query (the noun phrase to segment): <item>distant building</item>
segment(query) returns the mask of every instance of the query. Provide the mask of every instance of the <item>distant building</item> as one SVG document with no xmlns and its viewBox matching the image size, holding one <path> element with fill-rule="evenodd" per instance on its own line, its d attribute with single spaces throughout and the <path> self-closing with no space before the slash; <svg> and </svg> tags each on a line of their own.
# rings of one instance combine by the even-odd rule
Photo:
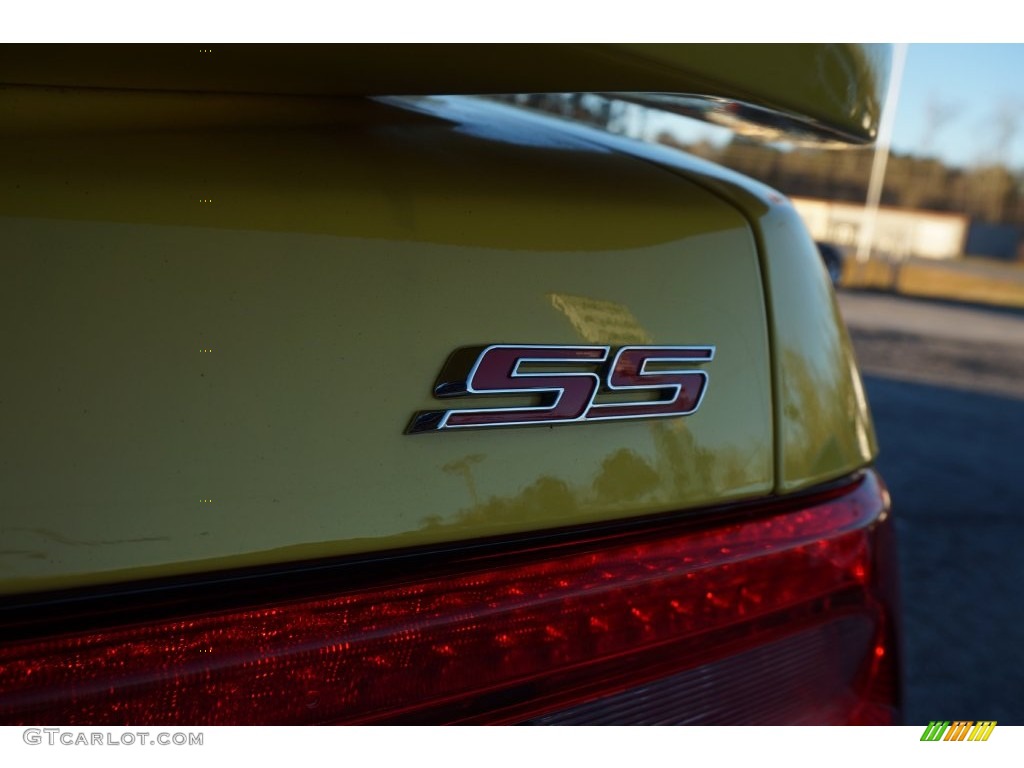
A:
<svg viewBox="0 0 1024 768">
<path fill-rule="evenodd" d="M 1016 225 L 987 223 L 979 221 L 972 221 L 968 233 L 965 249 L 966 254 L 986 256 L 992 258 L 1010 261 L 1015 260 L 1024 261 L 1024 228 Z"/>
<path fill-rule="evenodd" d="M 897 259 L 916 257 L 939 259 L 951 259 L 964 256 L 971 221 L 967 215 L 881 206 L 877 212 L 873 241 L 873 255 Z M 851 251 L 856 250 L 864 220 L 864 205 L 809 198 L 793 198 L 792 202 L 804 220 L 814 239 L 829 242 Z"/>
</svg>

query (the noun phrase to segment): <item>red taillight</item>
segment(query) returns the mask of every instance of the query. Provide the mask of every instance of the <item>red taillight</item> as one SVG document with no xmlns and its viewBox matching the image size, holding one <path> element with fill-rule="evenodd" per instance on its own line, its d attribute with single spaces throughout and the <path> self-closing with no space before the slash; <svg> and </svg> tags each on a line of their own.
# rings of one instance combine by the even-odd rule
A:
<svg viewBox="0 0 1024 768">
<path fill-rule="evenodd" d="M 703 530 L 657 527 L 644 533 L 616 534 L 532 552 L 469 560 L 456 572 L 402 580 L 334 595 L 9 643 L 0 648 L 0 721 L 83 724 L 399 722 L 516 721 L 569 709 L 701 666 L 732 668 L 753 649 L 778 645 L 792 664 L 808 654 L 792 650 L 807 642 L 823 649 L 813 663 L 829 667 L 831 683 L 808 699 L 807 710 L 778 720 L 823 719 L 839 722 L 890 722 L 896 693 L 889 611 L 878 581 L 876 542 L 886 514 L 885 493 L 870 471 L 847 487 L 805 500 L 798 508 L 776 505 Z"/>
</svg>

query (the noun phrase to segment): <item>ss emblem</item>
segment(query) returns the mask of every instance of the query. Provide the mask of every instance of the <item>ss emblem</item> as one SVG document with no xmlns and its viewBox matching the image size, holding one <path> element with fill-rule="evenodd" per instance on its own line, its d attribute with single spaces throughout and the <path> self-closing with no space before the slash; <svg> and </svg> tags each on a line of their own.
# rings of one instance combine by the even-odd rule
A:
<svg viewBox="0 0 1024 768">
<path fill-rule="evenodd" d="M 446 362 L 433 389 L 435 397 L 444 399 L 476 395 L 535 395 L 540 401 L 540 405 L 419 411 L 404 430 L 409 434 L 459 429 L 541 425 L 681 416 L 695 412 L 701 403 L 708 382 L 708 373 L 684 365 L 711 362 L 716 349 L 711 346 L 622 346 L 611 356 L 611 346 L 499 345 L 471 347 L 456 350 Z"/>
</svg>

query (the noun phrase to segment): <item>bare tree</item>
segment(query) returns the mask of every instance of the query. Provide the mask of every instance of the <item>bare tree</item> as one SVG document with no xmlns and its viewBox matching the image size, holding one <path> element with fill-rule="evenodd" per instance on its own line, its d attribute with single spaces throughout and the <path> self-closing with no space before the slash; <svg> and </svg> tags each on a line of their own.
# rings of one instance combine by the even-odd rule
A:
<svg viewBox="0 0 1024 768">
<path fill-rule="evenodd" d="M 919 152 L 922 156 L 929 157 L 934 153 L 937 137 L 948 124 L 957 118 L 962 111 L 962 107 L 953 102 L 939 100 L 933 93 L 929 98 L 925 108 L 925 119 L 919 148 Z"/>
<path fill-rule="evenodd" d="M 1022 110 L 1020 104 L 1002 100 L 997 107 L 992 123 L 994 133 L 993 140 L 993 163 L 1008 167 L 1012 143 L 1019 130 Z"/>
</svg>

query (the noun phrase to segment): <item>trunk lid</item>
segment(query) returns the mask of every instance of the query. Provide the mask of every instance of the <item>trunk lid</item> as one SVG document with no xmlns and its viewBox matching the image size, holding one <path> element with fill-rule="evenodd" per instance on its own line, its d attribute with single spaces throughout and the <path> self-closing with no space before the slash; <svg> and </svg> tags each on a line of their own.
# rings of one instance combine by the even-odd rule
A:
<svg viewBox="0 0 1024 768">
<path fill-rule="evenodd" d="M 361 100 L 303 97 L 10 88 L 2 89 L 2 140 L 0 328 L 8 361 L 0 395 L 2 476 L 0 592 L 18 593 L 396 549 L 717 505 L 770 493 L 775 481 L 768 329 L 757 249 L 748 221 L 731 204 L 670 170 L 568 135 L 508 108 L 466 99 Z M 431 390 L 448 355 L 460 347 L 500 343 L 558 345 L 714 345 L 714 360 L 694 366 L 709 376 L 701 409 L 681 418 L 407 435 L 404 430 L 414 412 L 442 407 Z M 453 406 L 525 405 L 522 397 L 487 396 Z"/>
</svg>

